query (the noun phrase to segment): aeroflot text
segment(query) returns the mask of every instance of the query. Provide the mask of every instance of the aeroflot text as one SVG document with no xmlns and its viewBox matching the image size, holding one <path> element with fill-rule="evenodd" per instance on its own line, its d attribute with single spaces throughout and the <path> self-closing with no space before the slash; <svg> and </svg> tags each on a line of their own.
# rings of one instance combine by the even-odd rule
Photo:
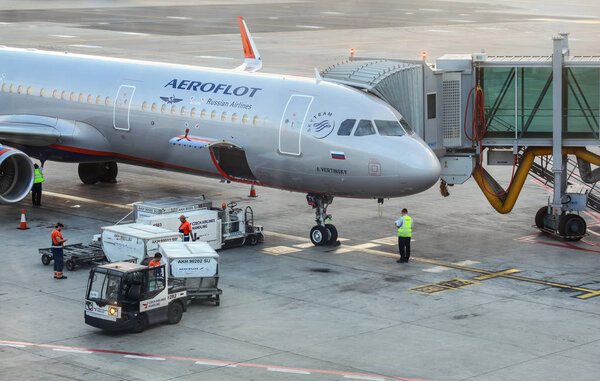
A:
<svg viewBox="0 0 600 381">
<path fill-rule="evenodd" d="M 239 86 L 232 89 L 233 85 L 224 84 L 220 83 L 218 84 L 207 82 L 203 83 L 199 81 L 181 80 L 173 79 L 163 87 L 170 87 L 177 89 L 195 91 L 199 91 L 207 93 L 211 92 L 216 94 L 233 95 L 241 97 L 247 95 L 251 98 L 255 95 L 257 91 L 262 90 L 262 88 Z"/>
</svg>

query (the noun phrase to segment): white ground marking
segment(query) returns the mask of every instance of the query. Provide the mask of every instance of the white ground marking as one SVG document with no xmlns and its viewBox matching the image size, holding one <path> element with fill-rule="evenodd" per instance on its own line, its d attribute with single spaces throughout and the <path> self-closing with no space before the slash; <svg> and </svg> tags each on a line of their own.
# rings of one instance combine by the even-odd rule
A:
<svg viewBox="0 0 600 381">
<path fill-rule="evenodd" d="M 131 32 L 124 31 L 120 31 L 116 33 L 127 35 L 145 36 L 149 36 L 148 35 L 147 33 Z"/>
<path fill-rule="evenodd" d="M 230 57 L 220 56 L 207 56 L 202 55 L 198 56 L 194 56 L 197 58 L 211 59 L 220 60 L 232 60 L 234 59 Z"/>
<path fill-rule="evenodd" d="M 353 379 L 367 380 L 380 381 L 385 381 L 385 379 L 383 378 L 375 377 L 357 376 L 348 375 L 344 375 L 344 378 Z"/>
<path fill-rule="evenodd" d="M 152 360 L 163 361 L 167 359 L 160 357 L 143 356 L 131 355 L 130 355 L 124 355 L 124 357 L 128 358 L 137 359 Z"/>
<path fill-rule="evenodd" d="M 425 8 L 419 8 L 419 11 L 433 12 L 437 12 L 441 11 L 441 9 L 437 9 Z"/>
<path fill-rule="evenodd" d="M 271 16 L 267 18 L 270 20 L 276 20 L 280 18 L 275 16 Z"/>
<path fill-rule="evenodd" d="M 501 30 L 504 28 L 492 27 L 475 27 L 475 29 L 482 30 Z"/>
<path fill-rule="evenodd" d="M 556 22 L 569 23 L 588 24 L 600 24 L 600 20 L 585 20 L 569 19 L 549 18 L 529 18 L 531 19 L 527 19 L 527 21 L 535 21 Z"/>
<path fill-rule="evenodd" d="M 319 12 L 322 14 L 327 15 L 341 15 L 345 14 L 341 12 L 329 11 L 328 11 Z"/>
<path fill-rule="evenodd" d="M 93 45 L 77 44 L 73 44 L 68 46 L 81 48 L 96 49 L 102 49 L 102 46 Z"/>
<path fill-rule="evenodd" d="M 452 270 L 452 268 L 448 267 L 438 266 L 434 266 L 421 270 L 423 271 L 433 273 L 437 273 Z M 462 266 L 467 266 L 479 263 L 481 263 L 477 261 L 465 260 L 464 261 L 456 262 L 451 263 L 457 265 Z"/>
<path fill-rule="evenodd" d="M 303 374 L 310 375 L 311 373 L 307 371 L 296 370 L 290 369 L 272 368 L 267 368 L 268 371 L 279 372 L 288 373 L 299 374 Z"/>
<path fill-rule="evenodd" d="M 47 36 L 51 37 L 64 38 L 75 38 L 79 36 L 71 35 L 54 34 L 50 34 Z"/>
<path fill-rule="evenodd" d="M 0 346 L 6 346 L 8 347 L 23 348 L 27 346 L 19 344 L 14 344 L 0 343 Z"/>
<path fill-rule="evenodd" d="M 475 21 L 471 20 L 457 19 L 456 19 L 447 20 L 450 22 L 465 23 L 471 23 Z"/>
<path fill-rule="evenodd" d="M 196 361 L 195 364 L 200 365 L 218 366 L 225 366 L 226 364 L 216 362 L 200 361 Z"/>
<path fill-rule="evenodd" d="M 94 353 L 91 351 L 82 350 L 70 349 L 54 348 L 51 350 L 62 352 L 76 353 L 89 354 Z"/>
<path fill-rule="evenodd" d="M 315 29 L 322 29 L 325 27 L 321 26 L 305 25 L 296 25 L 297 28 Z"/>
<path fill-rule="evenodd" d="M 429 31 L 427 32 L 442 33 L 451 33 L 451 31 L 447 30 L 431 29 L 426 31 Z"/>
<path fill-rule="evenodd" d="M 190 17 L 176 16 L 167 16 L 168 19 L 182 20 L 186 20 L 190 19 Z"/>
</svg>

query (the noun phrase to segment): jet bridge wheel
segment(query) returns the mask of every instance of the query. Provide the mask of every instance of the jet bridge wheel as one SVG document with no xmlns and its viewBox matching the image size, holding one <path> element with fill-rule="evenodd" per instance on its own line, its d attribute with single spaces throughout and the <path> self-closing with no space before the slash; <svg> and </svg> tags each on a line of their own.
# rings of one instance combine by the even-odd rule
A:
<svg viewBox="0 0 600 381">
<path fill-rule="evenodd" d="M 560 217 L 558 231 L 559 229 L 559 234 L 567 239 L 567 240 L 576 241 L 580 240 L 585 235 L 587 226 L 585 220 L 581 216 L 574 214 L 565 214 Z"/>
<path fill-rule="evenodd" d="M 548 208 L 549 207 L 545 206 L 540 208 L 536 214 L 535 218 L 535 222 L 536 226 L 540 229 L 544 229 L 544 217 L 549 214 L 548 213 Z"/>
</svg>

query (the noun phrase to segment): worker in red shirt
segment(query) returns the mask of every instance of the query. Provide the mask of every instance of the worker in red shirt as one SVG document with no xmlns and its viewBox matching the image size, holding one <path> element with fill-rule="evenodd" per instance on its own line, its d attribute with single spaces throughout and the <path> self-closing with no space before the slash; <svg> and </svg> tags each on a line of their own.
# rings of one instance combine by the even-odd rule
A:
<svg viewBox="0 0 600 381">
<path fill-rule="evenodd" d="M 192 230 L 190 222 L 185 219 L 187 218 L 183 215 L 181 215 L 179 219 L 180 219 L 181 224 L 179 228 L 179 232 L 184 234 L 184 242 L 186 242 L 190 241 Z"/>
<path fill-rule="evenodd" d="M 161 261 L 162 255 L 159 253 L 155 253 L 154 257 L 150 262 L 148 266 L 151 267 L 155 266 L 159 266 L 161 265 Z"/>
<path fill-rule="evenodd" d="M 63 248 L 64 244 L 67 240 L 63 238 L 61 232 L 64 226 L 62 223 L 58 222 L 57 223 L 54 230 L 52 231 L 51 236 L 52 244 L 51 251 L 53 255 L 54 265 L 54 279 L 67 279 L 67 276 L 64 276 L 62 272 L 63 270 Z"/>
</svg>

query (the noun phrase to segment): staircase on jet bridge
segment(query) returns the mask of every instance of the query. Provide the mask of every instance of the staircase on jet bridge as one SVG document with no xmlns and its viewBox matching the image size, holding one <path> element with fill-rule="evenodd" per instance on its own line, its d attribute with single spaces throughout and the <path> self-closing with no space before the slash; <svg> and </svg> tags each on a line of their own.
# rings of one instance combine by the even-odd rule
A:
<svg viewBox="0 0 600 381">
<path fill-rule="evenodd" d="M 597 183 L 591 184 L 583 182 L 579 175 L 577 160 L 568 157 L 567 162 L 567 185 L 579 184 L 584 186 L 588 190 L 587 203 L 587 207 L 592 210 L 600 213 L 600 187 L 597 187 Z M 535 158 L 529 173 L 529 175 L 542 183 L 542 184 L 552 188 L 554 185 L 554 175 L 552 171 L 552 156 L 540 156 Z M 519 163 L 522 158 L 523 150 L 520 151 L 518 157 Z"/>
</svg>

